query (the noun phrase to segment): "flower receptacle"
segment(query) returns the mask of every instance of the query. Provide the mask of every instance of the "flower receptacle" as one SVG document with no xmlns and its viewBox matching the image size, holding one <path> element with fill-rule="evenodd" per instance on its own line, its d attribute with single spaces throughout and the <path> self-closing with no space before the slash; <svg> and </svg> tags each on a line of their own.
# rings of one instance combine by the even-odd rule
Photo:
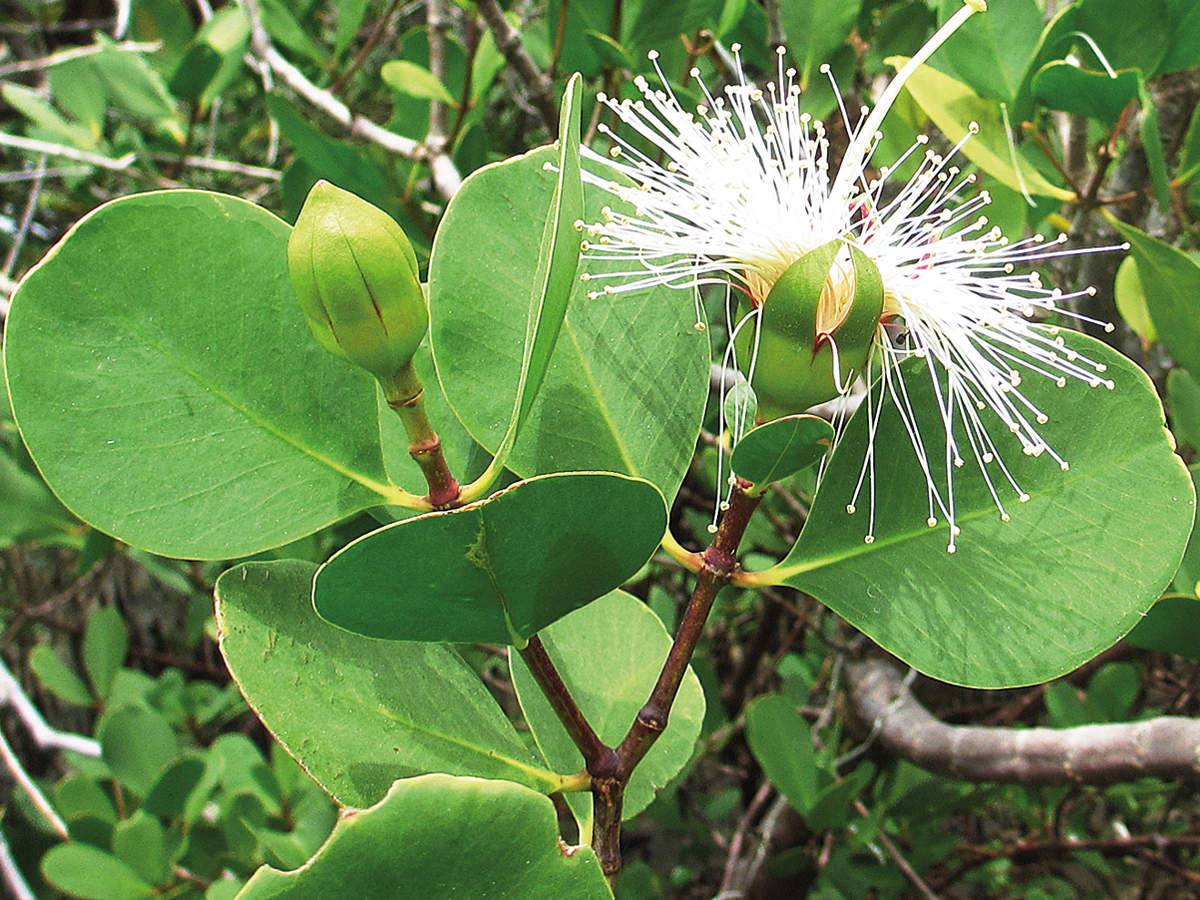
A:
<svg viewBox="0 0 1200 900">
<path fill-rule="evenodd" d="M 763 303 L 759 326 L 759 345 L 753 380 L 760 406 L 760 418 L 772 418 L 797 413 L 835 397 L 854 375 L 861 372 L 871 351 L 883 307 L 883 286 L 877 267 L 859 250 L 841 241 L 832 241 L 801 256 L 778 278 Z M 739 354 L 748 359 L 753 336 L 740 337 Z"/>
<path fill-rule="evenodd" d="M 327 182 L 319 181 L 310 191 L 288 242 L 288 261 L 292 284 L 311 331 L 325 348 L 366 369 L 382 381 L 390 378 L 411 360 L 428 329 L 428 312 L 419 277 L 415 253 L 403 230 L 386 213 L 362 199 Z"/>
</svg>

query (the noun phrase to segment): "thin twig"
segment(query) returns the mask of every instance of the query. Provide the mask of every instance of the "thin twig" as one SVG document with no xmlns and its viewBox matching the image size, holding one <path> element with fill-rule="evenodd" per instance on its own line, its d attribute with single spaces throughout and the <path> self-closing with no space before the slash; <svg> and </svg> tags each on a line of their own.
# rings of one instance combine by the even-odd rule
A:
<svg viewBox="0 0 1200 900">
<path fill-rule="evenodd" d="M 400 4 L 400 0 L 393 0 L 377 21 L 359 51 L 346 69 L 330 84 L 329 91 L 334 94 L 338 94 L 363 64 L 381 38 Z"/>
<path fill-rule="evenodd" d="M 17 228 L 13 236 L 13 240 L 0 272 L 5 278 L 11 276 L 36 211 L 39 197 L 43 183 L 43 177 L 36 177 L 33 181 Z M 43 154 L 38 160 L 34 167 L 35 172 L 44 172 L 46 158 Z"/>
<path fill-rule="evenodd" d="M 133 151 L 117 158 L 113 158 L 80 150 L 69 146 L 0 132 L 0 146 L 8 146 L 50 156 L 60 156 L 108 169 L 117 171 L 129 168 L 137 158 Z"/>
<path fill-rule="evenodd" d="M 922 896 L 928 900 L 938 900 L 937 894 L 927 885 L 887 835 L 881 827 L 876 833 L 875 838 L 896 865 Z M 853 804 L 857 812 L 866 819 L 870 819 L 870 812 L 861 800 L 855 799 Z"/>
<path fill-rule="evenodd" d="M 97 759 L 102 753 L 99 743 L 89 738 L 70 733 L 58 731 L 50 726 L 26 695 L 6 665 L 0 660 L 0 703 L 10 704 L 30 733 L 35 742 L 41 747 L 71 750 Z"/>
<path fill-rule="evenodd" d="M 36 897 L 25 880 L 13 856 L 2 831 L 0 831 L 0 872 L 3 876 L 3 882 L 8 888 L 13 900 L 36 900 Z"/>
<path fill-rule="evenodd" d="M 0 79 L 15 74 L 43 70 L 71 60 L 82 58 L 110 50 L 135 53 L 152 53 L 158 51 L 162 46 L 160 42 L 131 42 L 95 44 L 69 49 L 47 56 L 0 65 Z"/>
<path fill-rule="evenodd" d="M 245 164 L 234 161 L 210 158 L 202 156 L 189 155 L 182 158 L 184 166 L 219 172 L 239 175 L 247 177 L 272 181 L 281 180 L 282 172 L 273 168 Z M 160 161 L 176 161 L 178 157 L 168 154 L 154 154 L 153 159 Z"/>
<path fill-rule="evenodd" d="M 4 735 L 0 732 L 0 760 L 18 784 L 30 798 L 34 805 L 47 821 L 58 836 L 63 840 L 69 840 L 70 836 L 65 823 L 24 768 Z"/>
<path fill-rule="evenodd" d="M 536 66 L 525 49 L 519 32 L 510 25 L 496 0 L 477 0 L 477 9 L 492 33 L 497 47 L 529 91 L 530 100 L 552 137 L 557 138 L 558 112 L 554 99 L 551 79 Z"/>
</svg>

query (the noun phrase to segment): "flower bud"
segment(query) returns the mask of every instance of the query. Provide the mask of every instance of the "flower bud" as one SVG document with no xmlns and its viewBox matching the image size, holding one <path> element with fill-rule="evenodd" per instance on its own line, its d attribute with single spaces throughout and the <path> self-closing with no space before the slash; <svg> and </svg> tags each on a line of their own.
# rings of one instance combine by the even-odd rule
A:
<svg viewBox="0 0 1200 900">
<path fill-rule="evenodd" d="M 389 379 L 411 360 L 428 328 L 428 312 L 419 279 L 415 252 L 403 231 L 386 213 L 356 196 L 321 180 L 311 189 L 288 242 L 288 261 L 292 283 L 311 331 L 325 348 L 366 369 L 381 380 Z"/>
<path fill-rule="evenodd" d="M 762 306 L 757 360 L 753 378 L 761 417 L 772 418 L 797 413 L 835 397 L 853 373 L 861 373 L 871 349 L 883 306 L 882 282 L 876 266 L 858 249 L 835 240 L 800 257 L 776 280 Z M 739 350 L 748 359 L 752 341 L 751 329 L 743 329 Z"/>
</svg>

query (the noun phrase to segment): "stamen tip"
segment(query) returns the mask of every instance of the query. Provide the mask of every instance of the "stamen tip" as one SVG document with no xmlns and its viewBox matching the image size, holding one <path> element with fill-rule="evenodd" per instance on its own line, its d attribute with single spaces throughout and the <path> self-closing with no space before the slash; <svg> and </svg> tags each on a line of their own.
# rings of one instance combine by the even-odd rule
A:
<svg viewBox="0 0 1200 900">
<path fill-rule="evenodd" d="M 852 504 L 848 504 L 846 507 L 846 513 L 853 515 L 856 511 L 856 507 Z"/>
<path fill-rule="evenodd" d="M 652 49 L 647 52 L 647 58 L 652 61 L 659 59 L 659 53 L 656 49 Z"/>
<path fill-rule="evenodd" d="M 869 534 L 864 537 L 864 544 L 873 544 L 875 540 L 875 535 Z"/>
<path fill-rule="evenodd" d="M 712 534 L 716 534 L 719 528 L 714 524 L 708 524 L 707 529 L 708 533 Z"/>
</svg>

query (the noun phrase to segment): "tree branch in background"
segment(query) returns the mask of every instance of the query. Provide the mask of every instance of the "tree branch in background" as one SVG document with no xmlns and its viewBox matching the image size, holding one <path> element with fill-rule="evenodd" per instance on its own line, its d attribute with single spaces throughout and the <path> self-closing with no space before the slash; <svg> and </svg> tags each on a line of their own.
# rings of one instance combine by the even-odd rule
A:
<svg viewBox="0 0 1200 900">
<path fill-rule="evenodd" d="M 505 57 L 509 64 L 528 89 L 530 100 L 552 137 L 557 138 L 558 112 L 554 99 L 551 79 L 537 68 L 524 48 L 520 35 L 506 20 L 497 0 L 477 0 L 477 9 L 492 33 L 497 47 Z"/>
<path fill-rule="evenodd" d="M 1164 716 L 1136 722 L 1090 725 L 1059 729 L 1044 728 L 1016 729 L 982 726 L 953 726 L 936 719 L 909 691 L 895 665 L 872 659 L 864 662 L 847 662 L 845 673 L 850 699 L 857 715 L 871 726 L 876 739 L 891 752 L 935 774 L 971 781 L 1022 784 L 1106 784 L 1146 777 L 1179 778 L 1200 775 L 1200 719 Z"/>
<path fill-rule="evenodd" d="M 251 22 L 251 47 L 255 55 L 260 59 L 288 86 L 312 105 L 324 112 L 347 129 L 349 135 L 369 141 L 401 156 L 428 162 L 431 168 L 435 188 L 442 197 L 449 199 L 461 184 L 461 177 L 451 159 L 442 152 L 432 152 L 423 144 L 393 132 L 366 118 L 351 111 L 348 106 L 328 91 L 318 87 L 274 48 L 262 23 L 257 0 L 244 0 L 244 5 Z"/>
</svg>

